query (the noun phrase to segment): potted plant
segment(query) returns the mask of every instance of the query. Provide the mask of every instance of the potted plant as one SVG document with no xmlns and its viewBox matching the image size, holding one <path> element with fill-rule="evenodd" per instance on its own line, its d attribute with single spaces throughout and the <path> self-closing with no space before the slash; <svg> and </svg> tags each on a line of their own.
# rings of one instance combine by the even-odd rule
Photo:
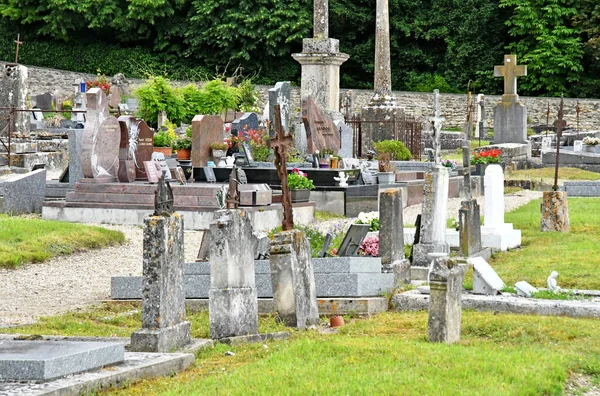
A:
<svg viewBox="0 0 600 396">
<path fill-rule="evenodd" d="M 177 158 L 181 160 L 189 160 L 191 156 L 191 152 L 192 142 L 191 138 L 187 136 L 183 136 L 185 137 L 180 137 L 175 140 L 173 147 L 177 153 Z"/>
<path fill-rule="evenodd" d="M 587 152 L 596 153 L 600 153 L 600 138 L 593 137 L 589 136 L 585 136 L 583 139 L 584 151 Z"/>
<path fill-rule="evenodd" d="M 335 169 L 336 169 L 340 168 L 340 163 L 342 159 L 340 156 L 336 155 L 332 155 L 329 160 L 329 162 L 330 168 Z"/>
<path fill-rule="evenodd" d="M 226 155 L 227 150 L 229 146 L 226 142 L 214 142 L 210 144 L 210 148 L 212 151 L 212 156 L 214 160 L 217 165 L 217 167 L 225 167 L 226 165 L 224 159 Z"/>
<path fill-rule="evenodd" d="M 470 164 L 476 166 L 476 171 L 472 174 L 475 175 L 484 176 L 486 167 L 490 164 L 499 164 L 501 160 L 501 150 L 497 149 L 490 149 L 476 153 L 472 153 Z"/>
<path fill-rule="evenodd" d="M 297 168 L 294 168 L 288 176 L 288 186 L 290 190 L 291 194 L 292 202 L 308 202 L 310 195 L 310 190 L 315 188 L 313 181 L 307 178 L 307 174 L 303 172 Z"/>
<path fill-rule="evenodd" d="M 163 153 L 167 157 L 172 156 L 172 147 L 174 142 L 176 138 L 175 134 L 168 130 L 162 130 L 154 134 L 154 152 L 159 152 Z"/>
<path fill-rule="evenodd" d="M 381 152 L 378 156 L 378 163 L 379 173 L 377 174 L 378 180 L 378 184 L 391 184 L 395 183 L 395 174 L 394 169 L 390 161 L 390 155 L 385 152 Z"/>
</svg>

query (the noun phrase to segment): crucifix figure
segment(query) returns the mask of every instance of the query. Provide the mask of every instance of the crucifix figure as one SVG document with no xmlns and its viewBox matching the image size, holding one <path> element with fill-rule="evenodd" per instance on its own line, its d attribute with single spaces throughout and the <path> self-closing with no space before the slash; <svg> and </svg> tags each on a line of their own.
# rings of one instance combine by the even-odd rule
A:
<svg viewBox="0 0 600 396">
<path fill-rule="evenodd" d="M 517 59 L 516 55 L 504 55 L 504 66 L 494 66 L 494 77 L 504 77 L 504 94 L 501 99 L 504 101 L 517 101 L 517 77 L 526 76 L 527 74 L 527 65 L 517 65 Z"/>
<path fill-rule="evenodd" d="M 16 42 L 15 40 L 16 46 L 16 58 L 15 63 L 18 63 L 19 53 L 19 48 L 20 44 L 24 44 L 22 43 L 24 42 L 20 41 L 20 35 L 19 33 Z"/>
<path fill-rule="evenodd" d="M 270 140 L 270 146 L 274 151 L 275 156 L 274 163 L 278 173 L 281 183 L 283 212 L 282 231 L 288 231 L 293 229 L 293 215 L 291 199 L 291 195 L 288 186 L 288 177 L 286 159 L 287 148 L 292 144 L 293 140 L 290 135 L 286 135 L 281 122 L 280 105 L 274 105 L 274 117 L 276 136 Z"/>
<path fill-rule="evenodd" d="M 430 120 L 433 125 L 433 130 L 432 143 L 434 151 L 434 165 L 441 165 L 441 144 L 440 139 L 442 124 L 445 119 L 441 113 L 441 109 L 439 101 L 439 90 L 435 89 L 434 92 L 434 117 L 431 117 Z"/>
<path fill-rule="evenodd" d="M 558 115 L 558 119 L 554 121 L 555 132 L 556 136 L 556 156 L 555 173 L 555 177 L 553 189 L 554 191 L 558 191 L 558 176 L 559 162 L 560 144 L 560 140 L 562 135 L 562 131 L 563 131 L 567 124 L 563 117 L 564 113 L 563 112 L 563 99 L 561 96 L 561 100 Z"/>
<path fill-rule="evenodd" d="M 237 176 L 237 170 L 234 164 L 229 177 L 228 190 L 226 197 L 226 209 L 237 209 L 239 204 L 239 199 L 238 184 L 239 182 Z"/>
</svg>

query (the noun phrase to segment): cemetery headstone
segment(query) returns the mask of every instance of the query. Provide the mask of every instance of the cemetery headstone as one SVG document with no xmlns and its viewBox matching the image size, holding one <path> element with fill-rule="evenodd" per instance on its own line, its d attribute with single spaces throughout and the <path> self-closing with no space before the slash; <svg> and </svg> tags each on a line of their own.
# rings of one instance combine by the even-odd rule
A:
<svg viewBox="0 0 600 396">
<path fill-rule="evenodd" d="M 517 295 L 525 297 L 532 297 L 532 294 L 538 292 L 538 289 L 537 289 L 527 282 L 525 281 L 520 281 L 516 283 L 515 284 L 515 288 L 517 292 Z"/>
<path fill-rule="evenodd" d="M 356 256 L 361 245 L 366 236 L 370 229 L 370 224 L 352 224 L 343 239 L 337 254 L 341 257 L 350 256 Z"/>
<path fill-rule="evenodd" d="M 494 77 L 504 77 L 504 93 L 501 101 L 496 106 L 494 110 L 494 133 L 493 142 L 497 144 L 502 143 L 525 143 L 527 140 L 527 108 L 519 102 L 519 97 L 517 93 L 517 77 L 523 76 L 527 76 L 527 66 L 523 65 L 517 65 L 517 55 L 504 55 L 504 65 L 494 67 Z"/>
<path fill-rule="evenodd" d="M 129 158 L 130 148 L 130 142 L 129 129 L 126 123 L 122 122 L 118 120 L 121 134 L 119 154 L 119 163 L 118 178 L 120 182 L 131 182 L 135 181 L 136 173 L 134 160 Z"/>
<path fill-rule="evenodd" d="M 574 143 L 574 152 L 582 152 L 583 148 L 583 141 L 581 140 L 575 140 Z"/>
<path fill-rule="evenodd" d="M 339 153 L 340 145 L 340 133 L 330 117 L 323 113 L 309 96 L 302 99 L 302 119 L 306 131 L 308 152 L 311 153 L 325 149 L 332 149 L 335 154 Z"/>
<path fill-rule="evenodd" d="M 380 216 L 379 245 L 379 253 L 382 265 L 388 266 L 397 261 L 404 259 L 404 235 L 403 214 L 402 191 L 398 188 L 393 189 L 387 189 L 379 193 L 379 212 Z"/>
<path fill-rule="evenodd" d="M 119 152 L 121 137 L 121 132 L 119 123 L 115 117 L 109 114 L 107 100 L 106 96 L 102 90 L 98 88 L 92 88 L 86 93 L 87 103 L 87 121 L 83 131 L 82 146 L 82 168 L 84 177 L 98 180 L 111 181 L 115 180 L 118 173 L 119 159 Z"/>
<path fill-rule="evenodd" d="M 25 109 L 30 107 L 28 103 L 29 93 L 28 70 L 26 66 L 10 63 L 3 64 L 3 73 L 0 73 L 0 107 Z M 4 131 L 7 128 L 9 120 L 11 123 L 10 128 L 11 132 L 16 132 L 25 135 L 29 135 L 30 129 L 30 115 L 25 112 L 16 112 L 11 120 L 5 119 L 0 120 L 0 131 Z"/>
<path fill-rule="evenodd" d="M 35 107 L 45 111 L 51 111 L 53 110 L 52 105 L 52 95 L 49 93 L 43 93 L 45 94 L 36 95 L 34 98 L 35 103 Z"/>
<path fill-rule="evenodd" d="M 258 130 L 260 125 L 260 118 L 258 114 L 253 112 L 243 113 L 243 116 L 237 119 L 232 122 L 232 131 L 235 130 L 239 132 L 254 130 Z"/>
<path fill-rule="evenodd" d="M 281 122 L 285 132 L 289 132 L 290 125 L 291 105 L 291 83 L 288 81 L 284 82 L 277 82 L 274 88 L 268 89 L 268 104 L 269 106 L 268 113 L 270 125 L 269 132 L 270 138 L 275 137 L 275 128 L 273 127 L 275 122 L 274 113 L 274 106 L 279 104 L 281 113 Z"/>
<path fill-rule="evenodd" d="M 254 334 L 258 333 L 258 316 L 257 295 L 255 281 L 254 256 L 254 249 L 248 249 L 247 244 L 253 240 L 252 226 L 247 211 L 234 209 L 226 209 L 215 212 L 215 220 L 210 226 L 210 238 L 209 257 L 211 281 L 209 298 L 210 336 L 214 339 Z"/>
<path fill-rule="evenodd" d="M 494 295 L 503 290 L 505 286 L 504 282 L 487 262 L 483 257 L 472 257 L 467 260 L 468 263 L 473 265 L 473 293 L 477 294 Z"/>
<path fill-rule="evenodd" d="M 337 154 L 343 158 L 348 158 L 353 156 L 353 145 L 354 133 L 352 127 L 348 125 L 342 120 L 337 120 L 335 124 L 339 131 L 340 135 L 340 149 Z"/>
<path fill-rule="evenodd" d="M 223 121 L 220 116 L 212 115 L 196 115 L 192 121 L 192 153 L 191 155 L 193 167 L 205 167 L 211 155 L 210 144 L 218 142 L 222 142 L 225 137 L 223 129 Z"/>
<path fill-rule="evenodd" d="M 145 171 L 146 179 L 151 183 L 158 183 L 159 178 L 158 176 L 158 172 L 154 161 L 144 161 L 143 163 Z"/>
<path fill-rule="evenodd" d="M 552 139 L 551 137 L 543 137 L 542 139 L 541 146 L 542 150 L 549 150 L 551 149 L 551 145 Z"/>
<path fill-rule="evenodd" d="M 462 288 L 464 273 L 464 268 L 458 265 L 456 261 L 447 257 L 442 257 L 434 260 L 430 274 L 430 298 L 428 322 L 428 341 L 433 342 L 439 342 L 451 344 L 460 341 L 460 333 L 462 309 Z"/>
<path fill-rule="evenodd" d="M 82 159 L 81 155 L 82 149 L 82 142 L 83 138 L 82 134 L 82 130 L 68 130 L 68 150 L 69 154 L 68 173 L 68 178 L 70 186 L 74 187 L 77 182 L 84 177 L 82 167 Z"/>
<path fill-rule="evenodd" d="M 478 94 L 476 103 L 477 107 L 477 120 L 475 128 L 475 133 L 474 138 L 485 138 L 487 135 L 487 131 L 488 127 L 486 114 L 485 111 L 485 96 L 482 94 Z"/>
<path fill-rule="evenodd" d="M 155 213 L 144 220 L 143 273 L 142 328 L 131 335 L 130 350 L 140 352 L 168 352 L 186 345 L 191 341 L 190 330 L 190 322 L 185 321 L 186 312 L 183 275 L 184 253 L 184 242 L 183 219 L 179 214 L 173 212 L 173 195 L 169 185 L 162 176 L 159 181 L 155 195 Z"/>
</svg>

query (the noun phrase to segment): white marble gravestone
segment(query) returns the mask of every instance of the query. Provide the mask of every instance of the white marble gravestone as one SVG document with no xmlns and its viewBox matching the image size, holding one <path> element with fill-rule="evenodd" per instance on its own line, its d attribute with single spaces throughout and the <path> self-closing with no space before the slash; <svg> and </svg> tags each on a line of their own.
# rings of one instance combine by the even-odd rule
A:
<svg viewBox="0 0 600 396">
<path fill-rule="evenodd" d="M 582 152 L 583 150 L 583 142 L 581 140 L 577 140 L 575 141 L 574 142 L 574 152 Z"/>
<path fill-rule="evenodd" d="M 483 257 L 472 257 L 467 260 L 468 263 L 473 265 L 473 293 L 477 294 L 494 295 L 501 291 L 505 286 L 504 282 L 487 262 Z"/>
</svg>

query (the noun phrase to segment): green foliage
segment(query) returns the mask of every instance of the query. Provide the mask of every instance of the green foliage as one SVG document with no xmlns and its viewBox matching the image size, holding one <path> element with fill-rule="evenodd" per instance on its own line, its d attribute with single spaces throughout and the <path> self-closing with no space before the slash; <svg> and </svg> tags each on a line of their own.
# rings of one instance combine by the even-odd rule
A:
<svg viewBox="0 0 600 396">
<path fill-rule="evenodd" d="M 151 76 L 148 83 L 135 90 L 134 94 L 139 100 L 138 116 L 146 121 L 149 125 L 156 126 L 158 121 L 158 116 L 161 111 L 165 111 L 169 120 L 177 124 L 181 122 L 186 116 L 184 98 L 180 93 L 170 85 L 168 79 L 161 76 Z M 162 148 L 167 146 L 158 146 Z"/>
<path fill-rule="evenodd" d="M 410 151 L 406 148 L 402 142 L 394 140 L 385 140 L 378 142 L 374 143 L 374 147 L 378 154 L 386 153 L 390 155 L 390 160 L 395 161 L 406 161 L 411 159 L 411 155 Z"/>
<path fill-rule="evenodd" d="M 196 97 L 197 101 L 196 107 L 197 111 L 195 114 L 205 114 L 218 115 L 229 109 L 233 109 L 237 108 L 238 102 L 238 93 L 236 88 L 229 86 L 223 81 L 219 79 L 214 79 L 204 85 Z"/>
<path fill-rule="evenodd" d="M 451 87 L 444 77 L 438 74 L 419 74 L 415 72 L 408 73 L 406 85 L 408 91 L 425 92 L 431 92 L 436 89 L 443 93 L 462 93 L 458 89 Z"/>
<path fill-rule="evenodd" d="M 255 86 L 250 79 L 246 79 L 241 82 L 237 88 L 238 104 L 238 110 L 245 112 L 256 112 L 260 110 L 257 105 L 258 99 L 258 92 Z"/>
<path fill-rule="evenodd" d="M 571 292 L 562 291 L 554 292 L 547 290 L 540 290 L 540 291 L 532 293 L 533 298 L 541 299 L 558 300 L 583 300 L 592 298 L 582 295 L 578 295 Z"/>
<path fill-rule="evenodd" d="M 271 151 L 266 145 L 255 144 L 254 142 L 250 142 L 250 145 L 252 149 L 252 154 L 255 161 L 262 162 L 268 162 Z"/>
<path fill-rule="evenodd" d="M 314 189 L 315 187 L 312 180 L 309 179 L 305 176 L 300 175 L 296 173 L 292 172 L 292 173 L 288 174 L 288 187 L 291 189 Z"/>
<path fill-rule="evenodd" d="M 173 147 L 174 144 L 177 137 L 175 133 L 171 131 L 167 130 L 163 130 L 156 133 L 155 132 L 154 139 L 154 147 Z"/>
<path fill-rule="evenodd" d="M 173 148 L 176 150 L 190 150 L 192 146 L 192 140 L 190 137 L 184 136 L 186 137 L 179 137 L 175 140 L 173 144 Z"/>
</svg>

